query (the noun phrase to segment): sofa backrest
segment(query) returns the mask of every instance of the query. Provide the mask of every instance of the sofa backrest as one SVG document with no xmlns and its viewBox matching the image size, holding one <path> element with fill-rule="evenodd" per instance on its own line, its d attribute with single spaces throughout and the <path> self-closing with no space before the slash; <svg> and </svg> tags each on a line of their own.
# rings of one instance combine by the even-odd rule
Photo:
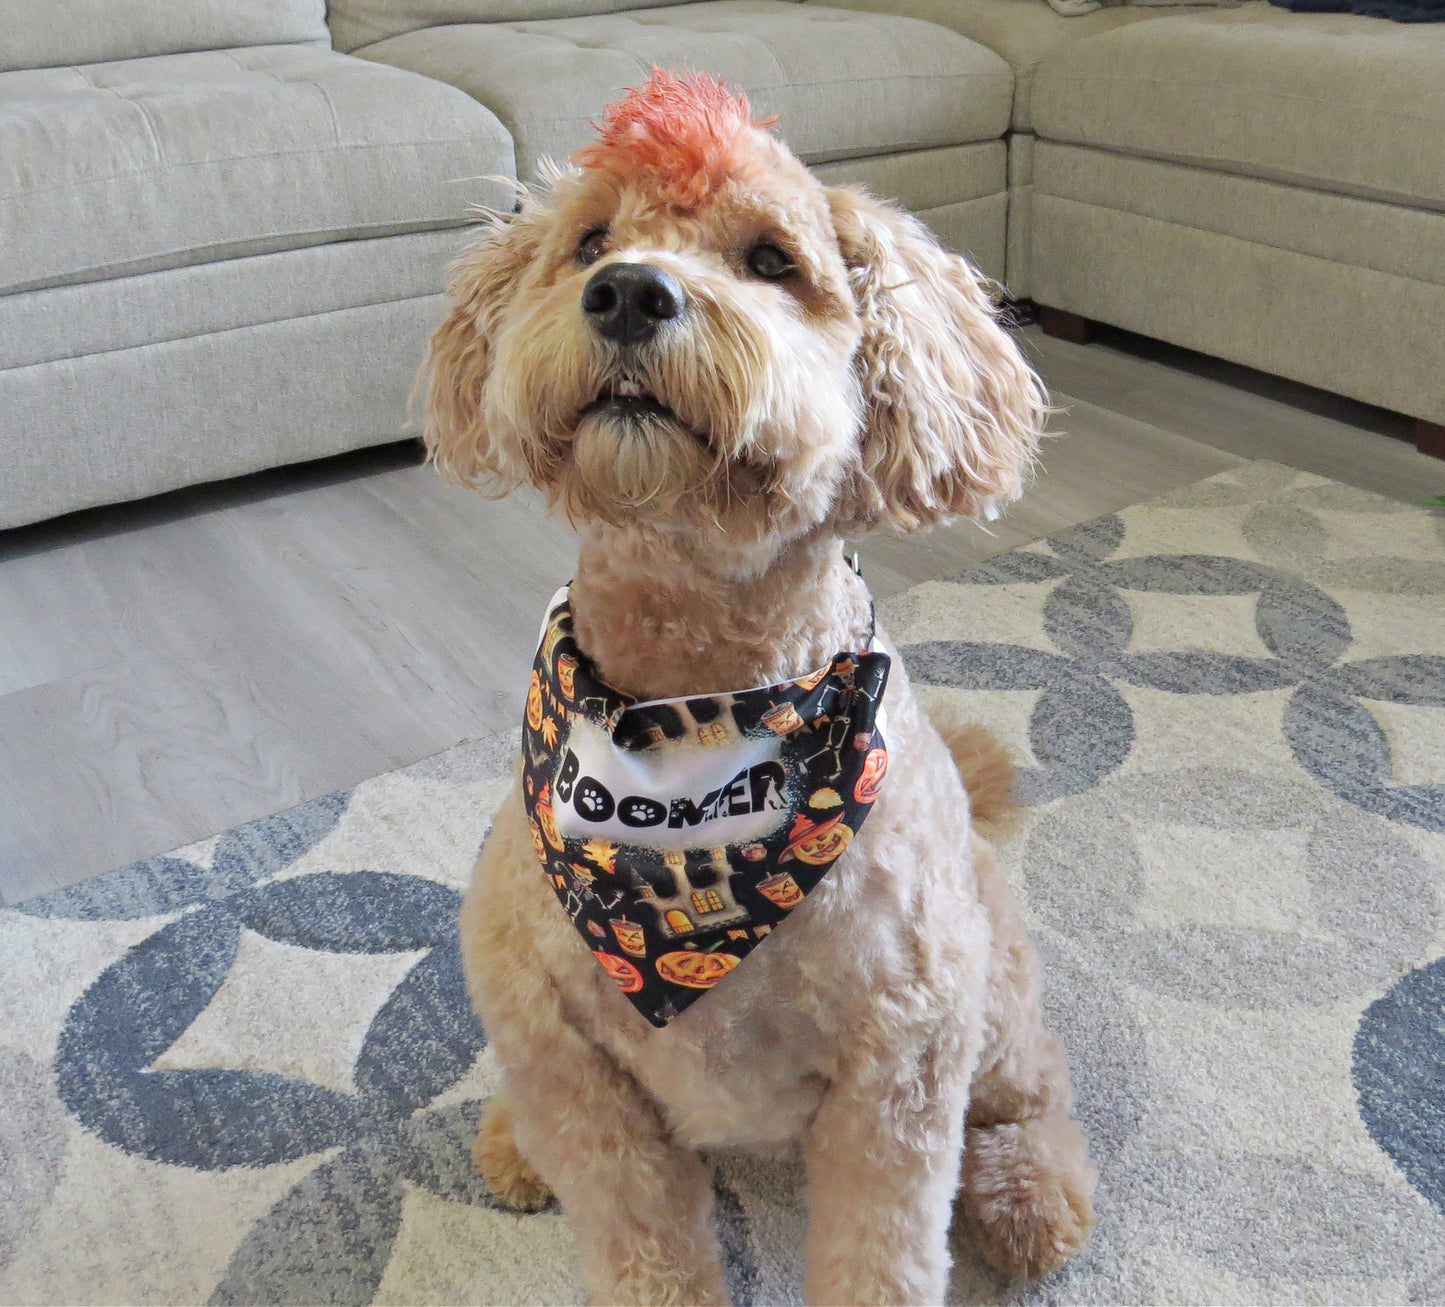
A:
<svg viewBox="0 0 1445 1307">
<path fill-rule="evenodd" d="M 454 24 L 522 21 L 570 18 L 678 4 L 685 0 L 330 0 L 329 21 L 334 47 L 347 53 L 385 39 L 422 28 Z"/>
<path fill-rule="evenodd" d="M 182 52 L 330 40 L 325 21 L 325 0 L 5 0 L 3 7 L 4 32 L 0 34 L 0 71 L 68 66 Z"/>
</svg>

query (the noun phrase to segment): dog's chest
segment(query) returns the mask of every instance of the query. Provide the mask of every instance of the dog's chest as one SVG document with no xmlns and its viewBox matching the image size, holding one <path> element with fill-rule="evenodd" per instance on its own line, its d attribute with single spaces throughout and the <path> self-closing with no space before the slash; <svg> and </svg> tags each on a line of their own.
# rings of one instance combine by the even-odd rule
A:
<svg viewBox="0 0 1445 1307">
<path fill-rule="evenodd" d="M 768 1150 L 803 1139 L 841 1063 L 850 1028 L 877 982 L 862 959 L 893 954 L 906 923 L 869 910 L 877 906 L 861 891 L 853 860 L 872 861 L 876 855 L 865 836 L 834 870 L 841 875 L 822 884 L 779 930 L 718 986 L 663 1029 L 649 1029 L 612 1003 L 617 1019 L 602 1022 L 611 1051 L 659 1104 L 678 1139 L 692 1147 Z"/>
<path fill-rule="evenodd" d="M 662 1107 L 676 1136 L 694 1148 L 729 1147 L 768 1149 L 788 1144 L 804 1135 L 829 1083 L 820 1069 L 833 1061 L 835 1040 L 827 1038 L 809 1003 L 798 1002 L 795 988 L 767 983 L 782 969 L 755 955 L 749 962 L 750 975 L 739 974 L 667 1028 L 653 1032 L 625 1052 L 630 1069 Z"/>
</svg>

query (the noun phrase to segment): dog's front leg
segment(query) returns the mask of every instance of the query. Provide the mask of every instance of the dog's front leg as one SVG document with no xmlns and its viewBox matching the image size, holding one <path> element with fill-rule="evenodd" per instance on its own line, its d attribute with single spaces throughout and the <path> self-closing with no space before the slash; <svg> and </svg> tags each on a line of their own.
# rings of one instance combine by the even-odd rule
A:
<svg viewBox="0 0 1445 1307">
<path fill-rule="evenodd" d="M 593 1304 L 675 1304 L 697 1307 L 727 1302 L 717 1237 L 712 1226 L 713 1197 L 711 1171 L 695 1153 L 673 1142 L 652 1100 L 612 1058 L 571 1027 L 558 1022 L 541 1036 L 547 1054 L 513 1061 L 508 1073 L 508 1092 L 517 1144 L 559 1198 L 575 1237 L 584 1280 Z"/>
<path fill-rule="evenodd" d="M 947 1239 L 954 1196 L 958 1185 L 969 1080 L 978 1040 L 942 1037 L 922 1051 L 914 1078 L 901 1078 L 894 1051 L 885 1074 L 880 1059 L 867 1058 L 857 1070 L 835 1081 L 815 1118 L 806 1146 L 809 1212 L 805 1300 L 814 1307 L 941 1304 L 950 1265 Z"/>
</svg>

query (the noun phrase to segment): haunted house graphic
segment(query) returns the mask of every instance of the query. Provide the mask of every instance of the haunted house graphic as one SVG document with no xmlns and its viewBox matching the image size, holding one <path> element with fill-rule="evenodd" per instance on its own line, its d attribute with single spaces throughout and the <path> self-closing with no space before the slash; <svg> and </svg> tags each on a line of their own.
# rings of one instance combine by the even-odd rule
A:
<svg viewBox="0 0 1445 1307">
<path fill-rule="evenodd" d="M 718 847 L 702 852 L 669 851 L 658 855 L 656 864 L 640 869 L 644 883 L 641 901 L 655 912 L 659 929 L 666 939 L 678 939 L 744 921 L 749 915 L 735 900 L 731 886 L 732 869 L 725 848 Z"/>
</svg>

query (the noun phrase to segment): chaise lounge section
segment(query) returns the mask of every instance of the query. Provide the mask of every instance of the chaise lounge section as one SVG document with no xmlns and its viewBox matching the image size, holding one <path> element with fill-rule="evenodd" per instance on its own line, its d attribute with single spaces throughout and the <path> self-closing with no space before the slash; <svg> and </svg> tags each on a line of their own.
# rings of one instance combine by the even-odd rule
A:
<svg viewBox="0 0 1445 1307">
<path fill-rule="evenodd" d="M 1033 160 L 1030 293 L 1041 303 L 1399 411 L 1415 418 L 1422 448 L 1445 423 L 1445 24 L 1405 25 L 1345 14 L 1296 14 L 1257 2 L 1234 9 L 1176 15 L 1071 44 L 1044 62 L 1031 98 L 1038 141 Z"/>
</svg>

